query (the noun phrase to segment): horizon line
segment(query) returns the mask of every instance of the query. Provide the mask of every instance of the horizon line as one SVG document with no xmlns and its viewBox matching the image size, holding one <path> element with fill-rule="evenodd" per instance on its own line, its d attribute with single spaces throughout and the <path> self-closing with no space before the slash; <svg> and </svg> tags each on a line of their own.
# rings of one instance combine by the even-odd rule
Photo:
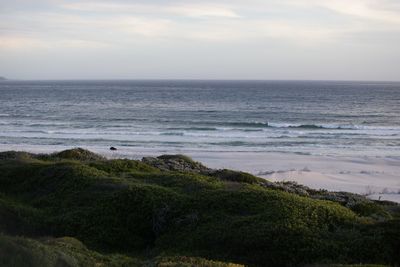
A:
<svg viewBox="0 0 400 267">
<path fill-rule="evenodd" d="M 199 81 L 222 82 L 226 81 L 249 82 L 264 82 L 268 81 L 283 82 L 366 82 L 399 83 L 400 79 L 398 80 L 371 80 L 349 79 L 228 79 L 220 78 L 214 79 L 188 78 L 69 78 L 63 79 L 59 78 L 51 79 L 20 79 L 6 78 L 3 76 L 4 79 L 0 79 L 0 82 L 15 81 L 64 81 L 68 82 L 69 81 Z"/>
</svg>

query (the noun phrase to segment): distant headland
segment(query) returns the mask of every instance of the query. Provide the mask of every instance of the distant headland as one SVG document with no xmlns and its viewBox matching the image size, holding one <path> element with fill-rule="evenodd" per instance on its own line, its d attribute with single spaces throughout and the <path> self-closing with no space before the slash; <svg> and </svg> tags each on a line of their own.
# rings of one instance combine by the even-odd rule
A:
<svg viewBox="0 0 400 267">
<path fill-rule="evenodd" d="M 8 80 L 4 77 L 0 76 L 0 81 L 5 81 Z"/>
</svg>

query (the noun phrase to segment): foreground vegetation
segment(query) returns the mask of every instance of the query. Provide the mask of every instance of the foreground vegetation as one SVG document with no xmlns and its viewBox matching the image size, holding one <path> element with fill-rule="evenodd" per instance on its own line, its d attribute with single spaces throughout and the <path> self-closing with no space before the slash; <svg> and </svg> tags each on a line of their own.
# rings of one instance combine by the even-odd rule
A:
<svg viewBox="0 0 400 267">
<path fill-rule="evenodd" d="M 400 226 L 398 205 L 386 202 L 361 201 L 350 206 L 332 201 L 321 200 L 286 192 L 278 187 L 269 187 L 260 179 L 249 174 L 225 170 L 212 171 L 184 156 L 168 156 L 140 161 L 126 160 L 109 160 L 85 150 L 75 149 L 49 155 L 37 155 L 21 152 L 0 152 L 0 254 L 0 266 L 240 266 L 239 264 L 254 266 L 313 266 L 335 264 L 383 264 L 396 266 L 400 264 Z"/>
</svg>

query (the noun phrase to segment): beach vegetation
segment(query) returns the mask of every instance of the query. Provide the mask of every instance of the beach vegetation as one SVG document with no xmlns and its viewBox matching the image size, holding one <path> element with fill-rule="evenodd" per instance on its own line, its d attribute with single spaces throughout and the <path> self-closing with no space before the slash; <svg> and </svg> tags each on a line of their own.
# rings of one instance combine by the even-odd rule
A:
<svg viewBox="0 0 400 267">
<path fill-rule="evenodd" d="M 144 162 L 135 160 L 108 160 L 91 152 L 81 149 L 47 155 L 35 155 L 27 153 L 0 152 L 0 238 L 0 255 L 12 255 L 8 258 L 0 257 L 2 266 L 145 266 L 236 266 L 297 266 L 317 264 L 388 264 L 395 265 L 400 263 L 400 222 L 391 214 L 397 204 L 385 205 L 375 202 L 356 205 L 351 208 L 333 201 L 315 199 L 273 188 L 267 188 L 260 183 L 260 178 L 245 173 L 226 170 L 214 171 L 209 174 L 173 170 L 161 170 Z"/>
</svg>

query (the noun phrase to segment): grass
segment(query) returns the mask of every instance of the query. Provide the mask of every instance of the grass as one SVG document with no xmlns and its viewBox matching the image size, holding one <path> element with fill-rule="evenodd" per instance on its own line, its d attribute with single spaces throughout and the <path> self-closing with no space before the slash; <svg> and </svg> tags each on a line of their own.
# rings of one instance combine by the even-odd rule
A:
<svg viewBox="0 0 400 267">
<path fill-rule="evenodd" d="M 259 186 L 258 178 L 246 173 L 223 170 L 207 175 L 173 171 L 161 171 L 140 161 L 128 160 L 109 160 L 85 150 L 72 150 L 49 155 L 36 155 L 12 152 L 0 153 L 0 232 L 4 233 L 1 237 L 0 253 L 14 255 L 0 266 L 27 266 L 24 261 L 32 262 L 32 266 L 55 266 L 58 260 L 65 261 L 68 266 L 139 266 L 152 266 L 238 266 L 228 262 L 253 266 L 295 266 L 320 263 L 332 263 L 399 264 L 400 226 L 397 216 L 398 208 L 394 205 L 374 203 L 357 206 L 351 210 L 334 202 L 317 200 Z M 164 158 L 168 160 L 175 157 L 170 155 Z M 16 237 L 22 234 L 30 238 Z M 133 257 L 128 255 L 142 255 Z"/>
</svg>

